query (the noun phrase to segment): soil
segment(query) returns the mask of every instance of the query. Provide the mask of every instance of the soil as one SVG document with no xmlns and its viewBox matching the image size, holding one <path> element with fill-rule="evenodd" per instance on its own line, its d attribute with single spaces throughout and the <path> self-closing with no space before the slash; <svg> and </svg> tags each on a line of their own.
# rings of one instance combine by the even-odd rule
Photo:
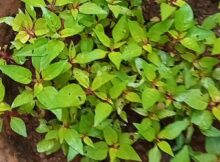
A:
<svg viewBox="0 0 220 162">
<path fill-rule="evenodd" d="M 0 136 L 0 162 L 56 162 L 63 162 L 67 160 L 61 151 L 56 153 L 49 156 L 44 155 L 37 152 L 36 147 L 37 142 L 42 139 L 42 135 L 36 133 L 35 129 L 38 125 L 37 119 L 30 116 L 22 116 L 22 118 L 25 122 L 27 126 L 28 134 L 28 138 L 24 138 L 12 132 L 9 127 L 7 127 L 9 120 L 6 120 L 5 125 L 5 129 L 4 133 Z M 188 0 L 194 11 L 196 18 L 200 24 L 204 18 L 215 13 L 219 12 L 218 5 L 219 0 Z M 21 4 L 20 0 L 0 0 L 0 4 L 1 8 L 0 13 L 0 17 L 8 16 L 11 15 L 11 16 L 15 15 L 22 4 Z M 159 5 L 153 0 L 143 0 L 143 13 L 146 21 L 148 21 L 152 18 L 156 17 L 160 17 L 159 9 Z M 0 24 L 0 47 L 9 44 L 12 39 L 14 38 L 14 34 L 10 27 L 4 24 Z M 152 146 L 152 144 L 145 141 L 138 141 L 134 146 L 137 151 L 141 157 L 143 162 L 147 162 L 147 153 Z M 200 151 L 204 151 L 204 137 L 197 128 L 193 136 L 191 145 L 194 150 Z M 7 102 L 11 103 L 17 93 L 18 89 L 17 85 L 15 85 L 13 81 L 7 78 L 3 78 L 4 83 L 7 89 L 11 89 L 11 91 L 7 92 Z M 169 155 L 164 154 L 162 160 L 164 162 L 169 161 Z M 125 128 L 131 132 L 133 129 L 131 126 L 130 128 Z M 134 120 L 138 120 L 137 119 L 134 114 L 130 116 L 134 116 Z M 78 157 L 74 162 L 80 161 Z M 15 113 L 15 117 L 20 115 Z"/>
</svg>

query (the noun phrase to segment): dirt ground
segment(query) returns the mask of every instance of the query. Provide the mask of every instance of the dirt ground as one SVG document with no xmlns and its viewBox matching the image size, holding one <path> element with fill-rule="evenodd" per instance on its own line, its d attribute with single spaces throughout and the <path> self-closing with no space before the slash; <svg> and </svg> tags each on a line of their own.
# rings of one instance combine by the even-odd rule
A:
<svg viewBox="0 0 220 162">
<path fill-rule="evenodd" d="M 28 130 L 28 138 L 23 138 L 17 135 L 13 134 L 4 134 L 0 136 L 0 162 L 62 162 L 67 161 L 63 154 L 59 152 L 50 156 L 45 156 L 47 155 L 37 153 L 36 148 L 36 143 L 43 137 L 34 131 L 37 125 L 37 121 L 29 116 L 23 118 L 26 122 Z M 188 0 L 190 4 L 193 8 L 195 15 L 200 23 L 205 17 L 214 13 L 219 12 L 218 5 L 218 0 Z M 15 15 L 21 5 L 20 0 L 0 0 L 0 17 L 11 15 Z M 143 6 L 144 16 L 146 20 L 148 20 L 156 16 L 159 16 L 159 6 L 155 2 L 155 0 L 143 0 Z M 14 34 L 7 25 L 0 24 L 0 47 L 8 43 L 14 38 Z M 147 162 L 147 158 L 146 153 L 149 149 L 145 146 L 150 146 L 150 144 L 142 141 L 135 144 L 135 148 L 141 156 L 143 162 Z M 194 136 L 192 146 L 196 150 L 204 151 L 203 145 L 204 147 L 204 139 L 202 135 L 198 132 Z M 168 162 L 168 156 L 164 155 L 163 162 Z M 6 86 L 12 86 L 13 82 L 9 80 Z M 13 92 L 7 92 L 10 97 L 12 96 Z M 8 99 L 10 103 L 11 99 Z M 75 160 L 77 162 L 80 160 Z"/>
</svg>

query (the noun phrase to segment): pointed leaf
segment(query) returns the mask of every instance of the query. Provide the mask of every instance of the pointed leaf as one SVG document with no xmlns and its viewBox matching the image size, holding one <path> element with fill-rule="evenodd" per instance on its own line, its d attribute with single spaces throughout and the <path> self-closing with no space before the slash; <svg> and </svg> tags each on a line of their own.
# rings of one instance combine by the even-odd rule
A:
<svg viewBox="0 0 220 162">
<path fill-rule="evenodd" d="M 154 105 L 160 98 L 160 92 L 159 94 L 158 90 L 151 88 L 145 88 L 142 94 L 142 102 L 144 109 L 148 109 L 153 106 L 154 106 Z"/>
<path fill-rule="evenodd" d="M 32 80 L 32 74 L 30 70 L 25 68 L 21 66 L 13 65 L 2 65 L 1 64 L 0 69 L 2 72 L 3 73 L 8 76 L 15 81 L 16 81 L 23 84 L 29 84 Z"/>
<path fill-rule="evenodd" d="M 105 84 L 110 81 L 117 76 L 110 74 L 106 73 L 102 73 L 102 74 L 96 76 L 92 83 L 92 89 L 93 91 L 99 88 Z"/>
<path fill-rule="evenodd" d="M 165 141 L 161 141 L 157 143 L 157 146 L 164 152 L 172 156 L 174 156 L 173 152 L 170 145 L 168 145 L 170 144 Z"/>
<path fill-rule="evenodd" d="M 15 117 L 11 117 L 10 126 L 13 131 L 20 135 L 24 137 L 27 137 L 27 133 L 25 124 L 23 120 L 19 118 Z"/>
<path fill-rule="evenodd" d="M 99 124 L 104 120 L 111 114 L 112 110 L 112 106 L 107 103 L 102 103 L 102 102 L 98 104 L 97 103 L 95 110 L 95 114 L 94 125 L 95 127 L 99 125 L 97 124 Z"/>
<path fill-rule="evenodd" d="M 177 138 L 181 133 L 183 131 L 188 127 L 190 123 L 189 121 L 185 119 L 186 120 L 180 121 L 176 121 L 168 125 L 161 131 L 160 132 L 158 135 L 158 138 L 164 139 L 168 139 L 171 140 Z"/>
<path fill-rule="evenodd" d="M 132 146 L 124 144 L 120 145 L 120 146 L 116 154 L 117 157 L 121 159 L 128 160 L 141 161 L 140 157 L 138 155 L 135 150 L 134 150 Z"/>
<path fill-rule="evenodd" d="M 88 2 L 83 4 L 79 7 L 79 11 L 82 13 L 87 14 L 107 14 L 107 12 L 96 4 L 94 3 Z"/>
<path fill-rule="evenodd" d="M 176 8 L 166 3 L 161 3 L 160 8 L 161 13 L 162 21 L 166 20 L 167 18 L 173 14 L 176 9 Z"/>
<path fill-rule="evenodd" d="M 173 162 L 190 162 L 190 158 L 189 151 L 187 146 L 184 146 L 183 149 L 178 152 L 176 156 L 175 154 L 175 157 L 170 161 Z"/>
</svg>

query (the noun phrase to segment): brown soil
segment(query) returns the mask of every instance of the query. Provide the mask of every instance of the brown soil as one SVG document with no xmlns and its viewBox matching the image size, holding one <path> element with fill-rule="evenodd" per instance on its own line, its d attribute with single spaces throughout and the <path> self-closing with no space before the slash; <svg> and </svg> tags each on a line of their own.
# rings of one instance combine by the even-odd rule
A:
<svg viewBox="0 0 220 162">
<path fill-rule="evenodd" d="M 36 133 L 35 130 L 38 124 L 38 120 L 30 116 L 23 116 L 23 118 L 26 123 L 28 131 L 28 138 L 24 138 L 15 134 L 9 129 L 7 129 L 6 133 L 0 136 L 0 162 L 58 162 L 62 162 L 67 161 L 61 151 L 52 155 L 48 156 L 41 154 L 37 153 L 36 149 L 36 145 L 39 140 L 42 139 L 42 135 Z M 187 0 L 193 8 L 196 17 L 200 23 L 206 17 L 214 13 L 219 12 L 218 5 L 218 0 Z M 17 12 L 19 7 L 21 7 L 21 2 L 18 0 L 0 0 L 0 7 L 1 5 L 0 13 L 0 17 L 11 15 L 13 15 Z M 159 7 L 155 1 L 156 0 L 143 0 L 143 10 L 144 16 L 147 21 L 154 17 L 160 17 Z M 7 25 L 0 24 L 0 47 L 8 43 L 14 38 L 14 34 Z M 152 146 L 152 143 L 148 143 L 143 141 L 138 141 L 134 146 L 137 151 L 141 157 L 143 162 L 147 162 L 147 153 Z M 204 151 L 204 136 L 197 130 L 194 136 L 191 144 L 194 149 L 198 151 Z M 13 81 L 8 79 L 4 79 L 7 89 L 15 89 L 15 93 L 14 91 L 7 92 L 7 97 L 9 104 L 13 99 L 17 88 L 9 88 L 15 85 Z M 168 155 L 163 154 L 163 162 L 167 162 L 169 158 Z M 75 160 L 76 162 L 80 160 Z"/>
<path fill-rule="evenodd" d="M 21 3 L 20 0 L 0 0 L 0 17 L 8 16 L 12 15 L 11 16 L 17 13 L 18 9 L 19 8 L 21 7 Z M 0 47 L 4 45 L 9 43 L 9 41 L 13 39 L 14 35 L 12 30 L 10 30 L 10 29 L 7 25 L 3 24 L 0 24 Z"/>
</svg>

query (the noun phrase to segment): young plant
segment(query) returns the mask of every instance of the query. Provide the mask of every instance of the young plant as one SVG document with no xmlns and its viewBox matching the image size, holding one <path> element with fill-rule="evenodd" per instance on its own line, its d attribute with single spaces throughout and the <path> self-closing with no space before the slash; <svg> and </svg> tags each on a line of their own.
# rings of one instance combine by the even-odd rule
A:
<svg viewBox="0 0 220 162">
<path fill-rule="evenodd" d="M 202 24 L 198 24 L 195 19 L 191 7 L 183 0 L 159 2 L 161 14 L 157 19 L 144 20 L 141 6 L 142 0 L 46 0 L 23 0 L 25 7 L 14 17 L 8 17 L 0 18 L 0 22 L 9 24 L 16 33 L 15 40 L 11 41 L 10 50 L 0 50 L 0 70 L 2 74 L 12 79 L 16 83 L 19 92 L 12 103 L 6 103 L 4 95 L 11 89 L 5 89 L 3 82 L 0 79 L 0 113 L 2 117 L 0 127 L 5 127 L 8 120 L 13 131 L 22 136 L 27 137 L 28 133 L 22 115 L 27 114 L 39 119 L 39 125 L 35 131 L 46 135 L 37 145 L 38 152 L 51 154 L 61 149 L 69 161 L 80 155 L 82 161 L 101 161 L 107 159 L 112 162 L 118 162 L 124 160 L 143 161 L 143 158 L 133 146 L 143 141 L 150 143 L 153 147 L 147 151 L 149 162 L 160 162 L 163 156 L 162 152 L 169 154 L 171 162 L 188 162 L 192 160 L 196 162 L 214 162 L 220 154 L 218 143 L 220 139 L 220 132 L 213 122 L 219 122 L 220 118 L 220 70 L 219 66 L 220 40 L 214 31 L 215 27 L 220 24 L 220 14 L 211 15 L 204 20 Z M 194 150 L 191 141 L 194 134 L 194 128 L 198 128 L 201 134 L 205 139 L 205 153 Z M 47 119 L 47 114 L 53 114 L 51 118 Z"/>
</svg>

